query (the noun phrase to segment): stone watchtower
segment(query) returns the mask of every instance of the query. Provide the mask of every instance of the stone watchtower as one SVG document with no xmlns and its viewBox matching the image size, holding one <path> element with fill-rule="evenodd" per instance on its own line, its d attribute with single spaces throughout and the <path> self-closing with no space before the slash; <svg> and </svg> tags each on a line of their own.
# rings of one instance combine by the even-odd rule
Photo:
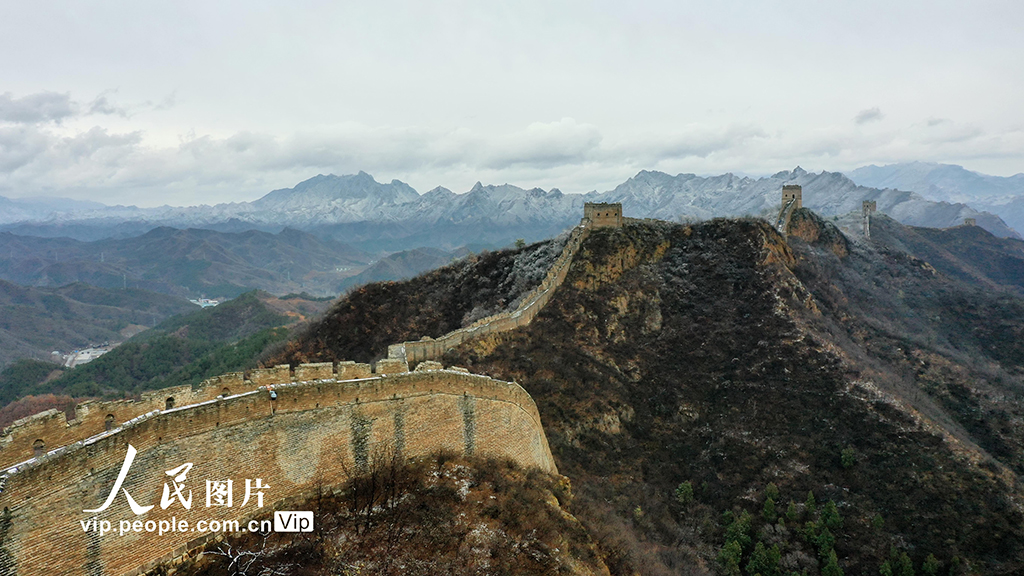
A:
<svg viewBox="0 0 1024 576">
<path fill-rule="evenodd" d="M 793 211 L 802 207 L 802 188 L 798 185 L 784 185 L 782 189 L 782 202 L 778 217 L 775 223 L 776 229 L 784 236 L 786 236 L 789 223 Z"/>
<path fill-rule="evenodd" d="M 623 222 L 621 203 L 591 203 L 589 202 L 584 204 L 584 212 L 583 221 L 589 220 L 594 227 L 621 227 Z"/>
<path fill-rule="evenodd" d="M 782 191 L 782 204 L 784 208 L 792 199 L 794 202 L 792 209 L 797 209 L 802 208 L 802 187 L 799 185 L 784 185 Z"/>
<path fill-rule="evenodd" d="M 862 204 L 863 232 L 865 238 L 870 238 L 870 216 L 877 211 L 877 205 L 876 201 L 872 200 L 871 201 L 865 200 Z"/>
<path fill-rule="evenodd" d="M 964 225 L 967 226 L 976 226 L 976 219 L 974 218 L 965 218 Z"/>
</svg>

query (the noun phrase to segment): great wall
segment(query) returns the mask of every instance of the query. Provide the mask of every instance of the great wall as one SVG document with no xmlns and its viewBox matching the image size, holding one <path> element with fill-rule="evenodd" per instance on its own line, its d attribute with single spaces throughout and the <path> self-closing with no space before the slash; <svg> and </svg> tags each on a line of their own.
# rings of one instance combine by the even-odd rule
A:
<svg viewBox="0 0 1024 576">
<path fill-rule="evenodd" d="M 591 228 L 623 225 L 619 204 L 586 204 L 583 217 L 540 285 L 520 300 L 519 306 L 439 337 L 388 346 L 387 357 L 371 365 L 351 362 L 286 365 L 227 374 L 206 380 L 195 389 L 185 386 L 146 392 L 140 400 L 88 401 L 76 407 L 71 421 L 54 409 L 17 421 L 0 434 L 0 506 L 0 576 L 71 574 L 110 575 L 143 574 L 161 562 L 174 562 L 195 551 L 215 534 L 193 531 L 198 521 L 243 521 L 309 497 L 327 486 L 336 486 L 365 468 L 376 453 L 389 452 L 404 458 L 424 457 L 442 451 L 504 459 L 557 474 L 535 403 L 522 387 L 433 361 L 467 340 L 528 325 L 564 281 L 575 255 Z M 83 510 L 101 504 L 110 494 L 131 446 L 137 451 L 121 490 L 142 505 L 158 503 L 174 468 L 189 462 L 194 502 L 188 509 L 179 503 L 153 508 L 142 517 L 134 515 L 127 499 L 116 493 L 110 506 L 96 515 Z M 233 480 L 236 493 L 245 481 L 260 478 L 269 501 L 262 507 L 199 506 L 208 490 L 203 481 Z M 161 534 L 129 532 L 123 535 L 86 530 L 81 522 L 109 520 L 113 526 L 142 518 L 156 524 L 186 522 L 193 530 Z"/>
</svg>

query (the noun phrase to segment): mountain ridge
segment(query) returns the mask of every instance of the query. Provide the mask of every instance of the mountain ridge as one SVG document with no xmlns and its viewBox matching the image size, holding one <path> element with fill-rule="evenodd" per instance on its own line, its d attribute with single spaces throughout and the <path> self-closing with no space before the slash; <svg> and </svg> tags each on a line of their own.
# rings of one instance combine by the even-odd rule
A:
<svg viewBox="0 0 1024 576">
<path fill-rule="evenodd" d="M 981 212 L 963 203 L 933 202 L 915 193 L 861 186 L 839 172 L 810 173 L 799 167 L 757 179 L 728 174 L 707 177 L 643 170 L 610 191 L 568 195 L 557 189 L 524 189 L 510 184 L 486 185 L 478 181 L 468 192 L 457 194 L 439 186 L 422 195 L 403 182 L 381 183 L 365 172 L 346 176 L 318 175 L 289 188 L 275 190 L 254 201 L 207 206 L 151 208 L 120 207 L 55 215 L 47 220 L 5 225 L 3 229 L 27 235 L 104 235 L 163 226 L 205 228 L 236 231 L 247 227 L 276 232 L 287 226 L 352 243 L 361 249 L 395 251 L 427 246 L 451 249 L 461 245 L 483 241 L 502 245 L 521 237 L 531 241 L 554 235 L 575 222 L 584 202 L 621 202 L 626 211 L 636 216 L 672 220 L 743 216 L 766 216 L 778 208 L 778 191 L 783 184 L 802 184 L 805 204 L 827 217 L 859 210 L 862 200 L 876 200 L 880 209 L 906 224 L 943 228 L 961 224 L 965 218 L 975 218 L 979 225 L 1002 237 L 1020 237 L 996 215 Z"/>
<path fill-rule="evenodd" d="M 1006 177 L 994 176 L 968 170 L 959 165 L 919 162 L 909 162 L 881 166 L 871 165 L 859 168 L 848 173 L 849 177 L 861 184 L 869 186 L 880 186 L 914 191 L 929 199 L 950 202 L 968 202 L 977 209 L 996 214 L 1010 226 L 1019 231 L 1024 230 L 1024 172 Z"/>
</svg>

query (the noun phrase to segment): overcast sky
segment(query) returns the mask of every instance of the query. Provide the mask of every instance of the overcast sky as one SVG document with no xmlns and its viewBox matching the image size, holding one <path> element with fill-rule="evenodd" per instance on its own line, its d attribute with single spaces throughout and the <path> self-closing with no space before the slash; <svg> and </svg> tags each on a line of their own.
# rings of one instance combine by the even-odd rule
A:
<svg viewBox="0 0 1024 576">
<path fill-rule="evenodd" d="M 56 195 L 143 206 L 249 200 L 320 173 L 369 172 L 382 182 L 397 178 L 424 192 L 440 184 L 461 193 L 478 181 L 577 192 L 610 189 L 643 168 L 670 172 L 768 174 L 800 165 L 809 170 L 847 170 L 866 164 L 917 160 L 956 163 L 981 172 L 1008 176 L 1024 169 L 1024 1 L 795 1 L 533 2 L 259 2 L 33 2 L 0 0 L 0 196 Z"/>
</svg>

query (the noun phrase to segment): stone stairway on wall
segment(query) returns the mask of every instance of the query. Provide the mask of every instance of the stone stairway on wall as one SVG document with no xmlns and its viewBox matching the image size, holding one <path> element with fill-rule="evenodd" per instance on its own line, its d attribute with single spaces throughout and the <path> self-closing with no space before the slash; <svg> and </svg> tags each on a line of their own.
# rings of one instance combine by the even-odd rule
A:
<svg viewBox="0 0 1024 576">
<path fill-rule="evenodd" d="M 589 220 L 584 219 L 572 232 L 562 251 L 539 286 L 533 289 L 514 310 L 504 311 L 481 319 L 466 327 L 455 330 L 437 338 L 425 337 L 418 341 L 410 341 L 392 345 L 388 349 L 388 359 L 406 362 L 411 365 L 422 361 L 440 359 L 446 351 L 454 348 L 471 339 L 511 330 L 528 325 L 552 297 L 555 291 L 561 285 L 578 250 L 592 227 Z"/>
<path fill-rule="evenodd" d="M 795 199 L 791 199 L 784 203 L 779 213 L 775 226 L 778 231 L 785 236 L 787 232 L 792 213 L 798 203 Z"/>
</svg>

